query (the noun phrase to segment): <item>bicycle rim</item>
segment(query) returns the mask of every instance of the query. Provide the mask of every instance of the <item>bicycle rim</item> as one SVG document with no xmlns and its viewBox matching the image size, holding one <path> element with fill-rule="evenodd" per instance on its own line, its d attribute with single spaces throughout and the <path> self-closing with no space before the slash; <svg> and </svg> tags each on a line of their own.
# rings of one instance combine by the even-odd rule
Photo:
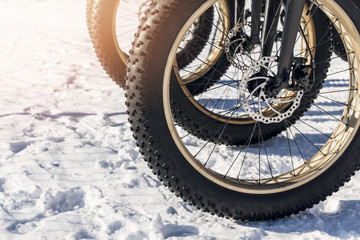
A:
<svg viewBox="0 0 360 240">
<path fill-rule="evenodd" d="M 255 194 L 271 194 L 290 190 L 305 184 L 319 176 L 335 163 L 347 148 L 353 139 L 359 127 L 358 117 L 360 108 L 360 100 L 358 94 L 358 76 L 359 44 L 357 40 L 359 36 L 357 31 L 351 20 L 343 10 L 332 0 L 315 1 L 315 7 L 326 14 L 341 35 L 348 54 L 348 67 L 336 71 L 348 74 L 349 80 L 339 80 L 328 78 L 309 111 L 299 120 L 292 125 L 288 119 L 284 123 L 289 125 L 282 134 L 268 141 L 260 141 L 255 144 L 251 144 L 251 134 L 248 143 L 238 147 L 221 146 L 220 144 L 198 139 L 189 132 L 185 132 L 175 124 L 171 108 L 171 100 L 170 81 L 173 70 L 176 66 L 175 56 L 177 48 L 190 25 L 210 6 L 218 2 L 213 0 L 207 2 L 192 15 L 180 32 L 170 53 L 166 67 L 163 82 L 163 98 L 164 110 L 169 130 L 178 148 L 189 163 L 206 178 L 226 188 L 239 192 Z M 224 126 L 229 122 L 235 112 L 231 112 L 225 119 Z M 253 134 L 260 125 L 258 121 L 251 119 L 255 123 Z M 256 132 L 261 135 L 261 128 Z"/>
</svg>

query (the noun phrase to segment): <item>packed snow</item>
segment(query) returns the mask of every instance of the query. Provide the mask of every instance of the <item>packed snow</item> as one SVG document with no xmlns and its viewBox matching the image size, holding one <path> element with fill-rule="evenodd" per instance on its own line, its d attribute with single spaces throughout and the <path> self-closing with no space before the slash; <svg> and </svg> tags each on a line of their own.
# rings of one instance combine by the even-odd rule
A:
<svg viewBox="0 0 360 240">
<path fill-rule="evenodd" d="M 0 81 L 1 85 L 0 106 L 0 239 L 126 239 L 130 240 L 149 239 L 192 239 L 196 240 L 235 239 L 322 239 L 360 239 L 360 174 L 358 173 L 339 191 L 320 204 L 297 215 L 275 221 L 259 222 L 237 222 L 203 213 L 179 199 L 160 183 L 147 167 L 137 149 L 127 122 L 124 92 L 106 76 L 97 60 L 88 35 L 85 20 L 85 0 L 0 0 Z"/>
</svg>

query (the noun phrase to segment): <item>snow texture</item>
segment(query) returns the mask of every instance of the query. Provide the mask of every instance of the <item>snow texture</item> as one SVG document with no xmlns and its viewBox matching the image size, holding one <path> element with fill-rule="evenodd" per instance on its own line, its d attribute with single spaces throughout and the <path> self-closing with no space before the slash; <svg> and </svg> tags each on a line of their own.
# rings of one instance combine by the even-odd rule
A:
<svg viewBox="0 0 360 240">
<path fill-rule="evenodd" d="M 127 240 L 158 239 L 214 240 L 239 239 L 360 239 L 360 173 L 356 174 L 341 190 L 318 205 L 295 216 L 268 222 L 237 222 L 212 216 L 195 209 L 176 197 L 156 179 L 143 161 L 132 138 L 127 121 L 124 92 L 106 76 L 96 58 L 87 32 L 85 20 L 85 0 L 0 0 L 0 82 L 1 86 L 0 103 L 0 239 L 123 239 Z"/>
</svg>

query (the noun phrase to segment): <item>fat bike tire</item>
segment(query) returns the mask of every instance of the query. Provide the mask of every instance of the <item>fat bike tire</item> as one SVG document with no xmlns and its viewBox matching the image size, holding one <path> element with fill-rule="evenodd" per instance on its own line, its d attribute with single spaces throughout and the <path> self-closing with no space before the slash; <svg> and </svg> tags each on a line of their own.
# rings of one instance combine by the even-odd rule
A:
<svg viewBox="0 0 360 240">
<path fill-rule="evenodd" d="M 126 93 L 129 120 L 133 134 L 142 155 L 154 174 L 173 192 L 187 202 L 206 212 L 223 217 L 250 221 L 275 219 L 298 213 L 324 200 L 343 185 L 360 167 L 360 141 L 359 122 L 356 116 L 359 111 L 359 94 L 355 89 L 359 83 L 357 68 L 351 68 L 349 94 L 345 95 L 347 102 L 338 124 L 330 138 L 325 142 L 323 147 L 315 146 L 320 149 L 302 165 L 302 171 L 291 170 L 286 179 L 281 175 L 265 182 L 261 179 L 249 180 L 245 177 L 229 177 L 198 160 L 199 156 L 195 156 L 190 150 L 197 142 L 191 142 L 189 148 L 183 143 L 173 119 L 170 94 L 167 90 L 170 82 L 172 62 L 167 58 L 171 55 L 174 60 L 173 42 L 177 41 L 177 35 L 181 27 L 186 22 L 179 23 L 179 12 L 185 21 L 207 4 L 205 0 L 163 0 L 159 0 L 139 29 L 129 60 Z M 359 10 L 352 0 L 324 1 L 321 9 L 326 12 L 333 23 L 340 24 L 338 29 L 345 29 L 347 34 L 347 44 L 353 47 L 354 53 L 351 54 L 352 64 L 358 62 L 360 48 L 355 39 L 359 39 L 360 21 L 358 14 Z M 270 141 L 266 141 L 267 147 L 274 143 L 277 150 L 281 145 L 282 136 Z M 280 158 L 286 161 L 290 161 L 291 153 Z M 257 147 L 253 147 L 254 152 L 256 157 Z M 309 118 L 317 115 L 312 114 Z M 305 144 L 306 139 L 301 143 Z"/>
<path fill-rule="evenodd" d="M 117 40 L 116 32 L 114 30 L 116 23 L 116 16 L 121 13 L 117 12 L 117 8 L 121 0 L 88 0 L 87 5 L 87 24 L 96 54 L 102 66 L 110 78 L 112 78 L 121 88 L 125 88 L 125 83 L 126 69 L 129 52 L 120 48 Z M 187 41 L 183 51 L 178 52 L 178 63 L 181 68 L 192 62 L 201 51 L 208 40 L 210 33 L 208 21 L 212 21 L 214 14 L 213 10 L 210 9 L 202 15 L 196 24 L 194 24 L 194 29 L 192 33 L 192 38 Z M 204 86 L 204 84 L 199 84 L 200 78 L 199 81 L 192 82 L 190 88 L 193 94 L 197 94 L 204 90 L 202 88 L 192 86 Z M 148 2 L 148 6 L 150 10 L 154 3 Z M 146 15 L 149 10 L 145 10 L 144 15 Z M 208 84 L 208 88 L 212 85 Z M 186 53 L 191 52 L 191 54 Z"/>
</svg>

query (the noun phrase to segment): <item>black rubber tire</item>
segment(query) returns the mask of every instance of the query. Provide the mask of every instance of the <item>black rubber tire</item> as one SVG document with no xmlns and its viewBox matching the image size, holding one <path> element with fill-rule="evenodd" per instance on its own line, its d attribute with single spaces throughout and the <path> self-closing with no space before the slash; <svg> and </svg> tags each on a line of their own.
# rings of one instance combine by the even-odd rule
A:
<svg viewBox="0 0 360 240">
<path fill-rule="evenodd" d="M 114 16 L 117 3 L 122 0 L 98 0 L 94 2 L 94 0 L 89 0 L 87 6 L 87 21 L 90 34 L 98 59 L 106 72 L 121 88 L 125 88 L 126 65 L 128 54 L 124 52 L 119 53 L 115 37 L 113 35 L 113 24 Z M 178 63 L 180 68 L 185 66 L 196 58 L 196 57 L 202 50 L 208 39 L 211 32 L 207 23 L 213 19 L 214 15 L 213 9 L 209 9 L 201 18 L 200 16 L 198 23 L 193 32 L 194 37 L 185 45 L 184 50 L 178 53 Z M 203 82 L 203 78 L 202 78 L 193 82 L 188 87 L 193 94 L 197 94 L 203 91 L 203 88 L 195 87 L 199 85 L 199 81 Z M 218 79 L 214 78 L 213 83 Z M 206 84 L 209 87 L 213 84 Z M 191 54 L 187 54 L 186 52 L 191 52 Z M 200 86 L 204 86 L 204 84 L 200 84 Z"/>
<path fill-rule="evenodd" d="M 346 61 L 347 61 L 347 54 L 344 45 L 338 32 L 334 27 L 332 27 L 333 39 L 332 38 L 333 49 L 334 53 L 343 60 Z"/>
<path fill-rule="evenodd" d="M 245 145 L 248 139 L 246 138 L 252 131 L 254 127 L 254 123 L 248 124 L 235 123 L 218 120 L 220 117 L 210 111 L 207 116 L 203 111 L 188 101 L 184 100 L 188 94 L 184 93 L 178 85 L 175 77 L 171 79 L 173 88 L 171 93 L 172 97 L 172 106 L 175 110 L 173 114 L 176 121 L 183 129 L 204 140 L 229 145 Z M 317 97 L 318 90 L 322 88 L 322 85 L 327 73 L 332 52 L 331 51 L 332 46 L 331 41 L 331 31 L 327 17 L 321 11 L 316 11 L 313 17 L 316 30 L 317 47 L 315 57 L 316 68 L 314 77 L 314 72 L 311 72 L 310 79 L 317 78 L 313 85 L 312 89 L 306 93 L 301 102 L 300 106 L 293 114 L 291 119 L 287 120 L 292 124 L 300 117 L 304 114 L 311 105 L 312 101 Z M 267 124 L 261 123 L 263 140 L 267 140 L 275 136 L 284 131 L 289 124 L 285 125 L 283 121 L 278 123 Z M 259 138 L 256 131 L 251 143 L 259 142 Z M 218 68 L 208 73 L 210 74 L 217 75 Z M 226 67 L 218 71 L 222 73 L 226 71 Z M 227 62 L 226 58 L 221 61 Z M 227 66 L 226 63 L 220 66 Z M 209 75 L 205 77 L 211 78 Z M 218 79 L 220 76 L 216 76 Z"/>
<path fill-rule="evenodd" d="M 92 30 L 93 20 L 92 15 L 94 4 L 94 0 L 87 0 L 86 5 L 86 20 L 87 28 L 91 38 L 92 40 L 92 36 L 91 35 L 92 33 L 91 28 Z"/>
<path fill-rule="evenodd" d="M 245 220 L 263 220 L 279 218 L 297 213 L 318 203 L 339 189 L 360 167 L 360 132 L 358 132 L 342 155 L 325 171 L 315 178 L 302 185 L 290 190 L 284 191 L 274 194 L 253 194 L 236 191 L 223 187 L 205 177 L 188 162 L 176 145 L 168 128 L 163 105 L 163 77 L 168 55 L 176 35 L 180 31 L 172 23 L 180 21 L 177 12 L 183 15 L 180 19 L 186 19 L 206 1 L 204 0 L 160 0 L 147 19 L 145 19 L 138 33 L 133 49 L 134 53 L 129 59 L 126 94 L 129 119 L 135 140 L 148 165 L 163 183 L 179 197 L 200 209 L 222 217 Z M 348 13 L 358 30 L 360 30 L 360 21 L 358 17 L 358 10 L 351 0 L 335 0 L 339 5 Z M 167 35 L 165 41 L 161 41 L 163 36 Z M 151 57 L 145 56 L 156 56 L 156 61 Z M 185 23 L 179 23 L 180 27 Z M 172 29 L 165 27 L 170 25 Z"/>
<path fill-rule="evenodd" d="M 112 80 L 116 82 L 121 88 L 125 88 L 126 66 L 126 61 L 128 56 L 125 52 L 119 53 L 118 48 L 113 35 L 113 27 L 114 9 L 116 8 L 118 0 L 99 0 L 94 2 L 93 3 L 93 11 L 87 11 L 88 26 L 90 34 L 96 54 L 103 68 Z"/>
</svg>

